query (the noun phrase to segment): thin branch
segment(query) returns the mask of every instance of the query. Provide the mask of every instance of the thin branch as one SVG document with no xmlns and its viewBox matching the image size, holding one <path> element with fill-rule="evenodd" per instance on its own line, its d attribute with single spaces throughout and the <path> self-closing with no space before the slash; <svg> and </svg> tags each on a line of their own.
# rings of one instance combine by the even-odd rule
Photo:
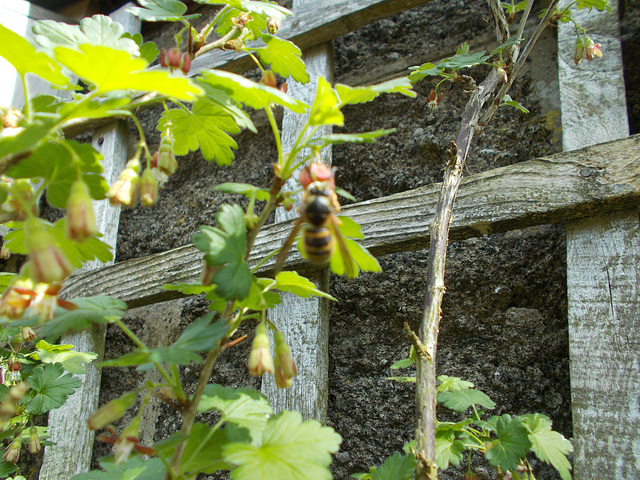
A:
<svg viewBox="0 0 640 480">
<path fill-rule="evenodd" d="M 496 38 L 498 45 L 503 43 L 510 37 L 509 30 L 509 25 L 503 8 L 499 0 L 487 0 L 488 5 L 492 14 L 496 32 Z"/>
</svg>

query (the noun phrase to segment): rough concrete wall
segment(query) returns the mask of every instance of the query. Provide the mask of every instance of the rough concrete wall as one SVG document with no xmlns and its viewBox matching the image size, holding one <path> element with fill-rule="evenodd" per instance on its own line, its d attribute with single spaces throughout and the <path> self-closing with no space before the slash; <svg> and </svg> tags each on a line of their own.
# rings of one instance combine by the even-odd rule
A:
<svg viewBox="0 0 640 480">
<path fill-rule="evenodd" d="M 557 429 L 567 436 L 572 434 L 570 404 L 566 309 L 566 270 L 563 226 L 554 225 L 451 243 L 438 358 L 438 372 L 470 379 L 499 405 L 496 414 L 538 412 L 551 416 Z M 334 463 L 334 476 L 341 480 L 381 463 L 386 456 L 397 452 L 413 436 L 413 385 L 386 381 L 391 363 L 407 355 L 409 348 L 401 330 L 405 320 L 416 330 L 421 311 L 427 251 L 388 255 L 380 259 L 384 272 L 348 282 L 333 277 L 331 293 L 341 301 L 331 309 L 329 422 L 343 437 L 343 446 Z M 437 112 L 429 111 L 424 97 L 433 86 L 427 80 L 417 87 L 421 97 L 414 100 L 391 96 L 366 105 L 347 108 L 345 132 L 395 127 L 399 130 L 374 146 L 340 146 L 334 150 L 334 163 L 338 168 L 338 183 L 362 201 L 440 181 L 444 163 L 444 150 L 454 135 L 467 96 L 455 88 L 445 87 L 445 99 Z M 199 153 L 180 158 L 180 167 L 161 193 L 160 204 L 150 209 L 136 208 L 123 213 L 118 243 L 117 261 L 152 254 L 187 244 L 198 225 L 211 222 L 220 204 L 237 200 L 210 192 L 211 185 L 231 181 L 244 181 L 267 187 L 276 150 L 268 130 L 262 129 L 258 136 L 246 132 L 237 137 L 239 148 L 233 166 L 221 168 L 204 160 Z M 488 16 L 484 2 L 470 1 L 436 2 L 383 20 L 335 40 L 336 81 L 352 84 L 375 82 L 406 72 L 405 67 L 451 55 L 460 43 L 478 37 L 489 39 L 492 31 L 484 19 Z M 532 111 L 527 117 L 512 109 L 501 109 L 489 126 L 476 138 L 468 163 L 466 175 L 559 151 L 554 38 L 551 32 L 529 64 L 528 73 L 510 93 Z M 141 337 L 157 341 L 174 340 L 184 326 L 207 311 L 203 300 L 196 297 L 130 311 L 128 322 Z M 223 355 L 213 380 L 230 386 L 260 386 L 245 371 L 250 339 Z M 107 369 L 103 375 L 101 401 L 106 402 L 145 379 L 145 374 Z M 143 436 L 146 441 L 158 440 L 179 427 L 171 410 L 155 403 Z M 130 351 L 131 345 L 116 329 L 108 329 L 106 358 Z M 156 108 L 142 114 L 151 146 L 160 141 L 154 124 L 161 112 Z M 638 51 L 638 22 L 628 22 L 626 56 Z M 627 64 L 628 93 L 637 96 L 638 62 Z M 171 42 L 172 28 L 146 32 L 162 42 Z M 558 478 L 552 469 L 542 466 L 535 477 L 542 479 Z M 197 367 L 182 369 L 187 383 L 196 381 Z M 625 18 L 639 18 L 637 1 L 625 11 Z M 95 457 L 109 453 L 106 445 L 97 444 Z M 472 73 L 480 79 L 487 71 L 480 68 Z M 445 473 L 441 478 L 459 478 L 460 474 Z"/>
</svg>

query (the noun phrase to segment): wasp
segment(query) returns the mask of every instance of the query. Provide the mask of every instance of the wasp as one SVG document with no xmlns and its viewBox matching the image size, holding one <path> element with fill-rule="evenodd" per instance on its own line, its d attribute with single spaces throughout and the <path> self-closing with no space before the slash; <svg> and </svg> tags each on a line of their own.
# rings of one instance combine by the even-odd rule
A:
<svg viewBox="0 0 640 480">
<path fill-rule="evenodd" d="M 342 223 L 337 214 L 341 209 L 335 189 L 335 170 L 324 164 L 312 163 L 301 171 L 299 180 L 304 189 L 302 196 L 302 206 L 298 209 L 300 216 L 295 222 L 292 230 L 280 251 L 276 263 L 275 269 L 276 273 L 280 270 L 301 228 L 303 232 L 302 247 L 307 258 L 314 263 L 323 264 L 330 259 L 337 247 L 343 259 L 347 276 L 354 277 L 355 273 L 352 259 L 339 227 Z"/>
</svg>

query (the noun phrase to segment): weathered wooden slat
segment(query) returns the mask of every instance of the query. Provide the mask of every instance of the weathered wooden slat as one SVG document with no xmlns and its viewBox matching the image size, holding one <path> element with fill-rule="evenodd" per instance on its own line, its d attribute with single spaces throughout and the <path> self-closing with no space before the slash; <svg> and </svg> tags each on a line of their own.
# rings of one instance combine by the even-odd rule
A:
<svg viewBox="0 0 640 480">
<path fill-rule="evenodd" d="M 481 173 L 463 179 L 451 230 L 452 239 L 462 239 L 489 233 L 506 231 L 536 225 L 594 216 L 601 212 L 630 208 L 640 203 L 640 135 L 578 151 L 566 152 Z M 161 291 L 158 287 L 164 284 L 196 281 L 201 269 L 201 254 L 192 246 L 185 246 L 164 253 L 127 261 L 83 275 L 73 275 L 65 283 L 65 294 L 69 297 L 104 294 L 114 296 L 128 302 L 130 306 L 138 306 L 177 297 L 176 293 Z M 411 249 L 425 248 L 428 244 L 428 223 L 432 217 L 440 185 L 436 184 L 407 192 L 344 207 L 345 215 L 351 216 L 362 225 L 365 236 L 364 244 L 376 255 Z M 291 228 L 291 222 L 268 225 L 258 237 L 251 260 L 253 264 L 283 243 Z M 297 252 L 291 252 L 287 267 L 298 268 L 305 265 Z"/>
<path fill-rule="evenodd" d="M 621 212 L 604 212 L 592 218 L 566 222 L 568 319 L 574 443 L 574 480 L 603 479 L 629 480 L 640 478 L 640 454 L 634 443 L 639 430 L 638 402 L 640 387 L 640 339 L 638 335 L 640 324 L 640 232 L 637 207 Z M 567 150 L 585 147 L 597 142 L 614 140 L 629 135 L 618 19 L 618 1 L 612 1 L 613 12 L 607 13 L 580 11 L 573 17 L 585 27 L 594 42 L 602 44 L 603 57 L 590 62 L 584 60 L 576 67 L 572 57 L 575 32 L 570 25 L 559 25 L 559 85 L 562 115 L 563 148 Z"/>
<path fill-rule="evenodd" d="M 39 480 L 68 480 L 73 476 L 90 470 L 95 432 L 87 428 L 86 421 L 98 408 L 101 379 L 101 370 L 93 364 L 86 366 L 86 374 L 78 376 L 82 384 L 61 408 L 51 411 L 48 423 L 52 441 L 56 444 L 45 448 Z M 126 122 L 118 121 L 94 131 L 92 144 L 104 157 L 104 177 L 110 185 L 118 178 L 128 157 L 128 130 Z M 61 343 L 74 345 L 74 350 L 98 353 L 98 362 L 102 360 L 105 346 L 105 326 L 95 326 L 89 330 L 66 335 L 61 339 Z M 119 223 L 120 207 L 114 207 L 104 200 L 99 202 L 93 202 L 98 229 L 103 233 L 102 240 L 115 250 Z M 138 19 L 125 11 L 133 4 L 129 3 L 112 13 L 111 17 L 123 24 L 126 30 L 132 33 L 139 31 L 140 23 Z M 83 275 L 103 266 L 101 262 L 95 261 L 85 264 L 79 274 Z"/>
</svg>

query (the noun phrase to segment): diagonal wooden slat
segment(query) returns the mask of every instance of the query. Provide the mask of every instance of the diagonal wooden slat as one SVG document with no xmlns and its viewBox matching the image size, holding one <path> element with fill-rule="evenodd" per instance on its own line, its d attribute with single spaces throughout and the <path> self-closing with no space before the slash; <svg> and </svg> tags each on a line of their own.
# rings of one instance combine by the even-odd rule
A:
<svg viewBox="0 0 640 480">
<path fill-rule="evenodd" d="M 538 225 L 595 216 L 599 213 L 635 207 L 640 203 L 640 134 L 617 141 L 598 145 L 581 150 L 562 153 L 480 173 L 463 179 L 451 228 L 451 238 L 455 240 Z M 192 246 L 185 246 L 164 253 L 127 261 L 82 275 L 71 276 L 65 284 L 65 295 L 70 298 L 91 295 L 111 295 L 126 301 L 131 308 L 177 297 L 175 293 L 158 289 L 162 284 L 196 282 L 201 268 L 201 253 Z M 414 190 L 345 207 L 343 211 L 363 226 L 364 244 L 376 255 L 406 250 L 426 248 L 429 238 L 428 223 L 432 217 L 440 186 L 436 184 Z M 251 260 L 254 265 L 267 254 L 282 245 L 291 228 L 291 221 L 267 226 L 258 237 Z M 306 266 L 297 252 L 291 252 L 287 264 L 288 269 Z M 272 264 L 268 263 L 261 269 L 266 272 Z"/>
</svg>

